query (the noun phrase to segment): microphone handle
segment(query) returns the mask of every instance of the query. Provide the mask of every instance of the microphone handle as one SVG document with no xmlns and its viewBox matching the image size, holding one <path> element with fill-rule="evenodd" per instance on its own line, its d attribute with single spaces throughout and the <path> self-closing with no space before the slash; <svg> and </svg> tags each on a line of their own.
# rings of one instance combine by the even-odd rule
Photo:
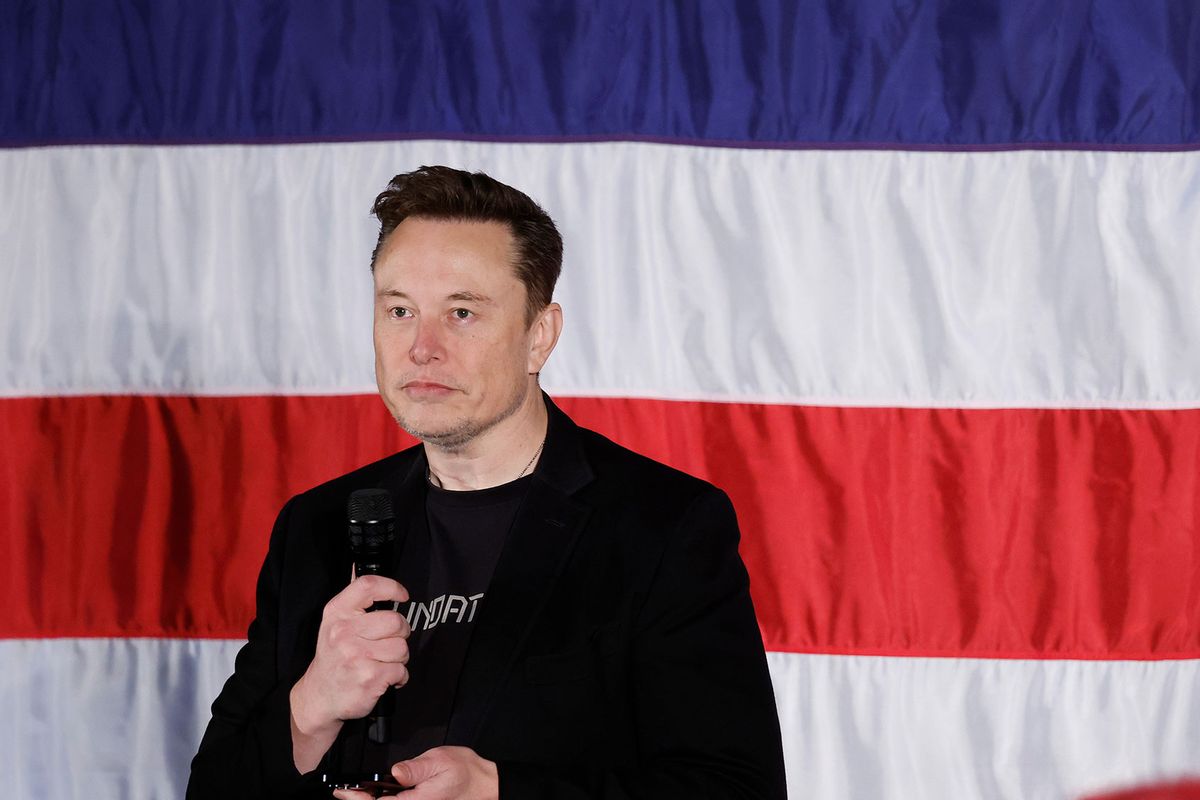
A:
<svg viewBox="0 0 1200 800">
<path fill-rule="evenodd" d="M 391 740 L 390 719 L 395 709 L 395 691 L 394 687 L 389 686 L 381 696 L 367 718 L 368 722 L 367 735 L 370 741 L 377 744 L 385 744 Z M 383 574 L 382 564 L 370 562 L 363 563 L 355 562 L 355 576 L 370 574 L 375 575 Z M 396 610 L 396 603 L 389 601 L 375 601 L 367 611 L 371 612 L 381 610 Z"/>
</svg>

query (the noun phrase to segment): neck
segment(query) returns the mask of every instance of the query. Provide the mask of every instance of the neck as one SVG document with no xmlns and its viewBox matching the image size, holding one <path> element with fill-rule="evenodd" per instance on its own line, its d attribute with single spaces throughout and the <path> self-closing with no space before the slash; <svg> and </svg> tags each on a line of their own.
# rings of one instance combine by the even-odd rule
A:
<svg viewBox="0 0 1200 800">
<path fill-rule="evenodd" d="M 535 386 L 528 394 L 518 411 L 458 449 L 447 450 L 427 442 L 424 446 L 430 470 L 430 479 L 435 485 L 448 490 L 463 491 L 484 489 L 510 482 L 532 471 L 541 455 L 539 451 L 546 437 L 548 413 L 540 391 Z"/>
</svg>

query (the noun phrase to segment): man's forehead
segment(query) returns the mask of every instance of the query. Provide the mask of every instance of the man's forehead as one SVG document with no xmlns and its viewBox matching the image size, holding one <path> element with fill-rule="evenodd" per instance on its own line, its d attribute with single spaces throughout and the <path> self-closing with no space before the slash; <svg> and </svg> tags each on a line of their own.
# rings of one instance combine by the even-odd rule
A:
<svg viewBox="0 0 1200 800">
<path fill-rule="evenodd" d="M 476 265 L 466 268 L 451 266 L 389 264 L 374 272 L 374 292 L 378 296 L 430 299 L 493 301 L 511 292 L 523 289 L 523 285 L 512 269 L 507 264 L 491 265 Z"/>
<path fill-rule="evenodd" d="M 492 297 L 504 291 L 520 288 L 521 284 L 514 265 L 514 247 L 511 233 L 504 223 L 413 218 L 402 222 L 388 238 L 375 266 L 374 275 L 377 294 L 396 293 L 409 295 L 434 293 L 446 297 L 471 294 Z"/>
<path fill-rule="evenodd" d="M 516 250 L 516 243 L 510 227 L 505 223 L 496 221 L 448 219 L 414 216 L 404 220 L 386 237 L 381 255 L 386 257 L 389 253 L 409 251 L 414 249 L 454 251 L 471 250 L 500 256 L 511 262 Z"/>
</svg>

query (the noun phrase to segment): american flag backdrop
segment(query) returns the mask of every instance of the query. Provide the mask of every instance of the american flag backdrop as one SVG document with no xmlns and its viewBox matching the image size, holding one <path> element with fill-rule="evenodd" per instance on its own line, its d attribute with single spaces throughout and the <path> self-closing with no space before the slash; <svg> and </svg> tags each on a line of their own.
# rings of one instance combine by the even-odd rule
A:
<svg viewBox="0 0 1200 800">
<path fill-rule="evenodd" d="M 288 496 L 409 444 L 374 394 L 369 257 L 377 228 L 367 209 L 391 176 L 430 163 L 485 171 L 541 201 L 565 234 L 564 332 L 542 384 L 580 424 L 722 486 L 735 502 L 780 713 L 791 796 L 798 798 L 1074 798 L 1184 780 L 1200 771 L 1200 7 L 1191 0 L 1024 2 L 454 2 L 7 2 L 0 12 L 0 797 L 181 798 L 191 756 L 253 613 L 253 587 L 274 515 Z"/>
</svg>

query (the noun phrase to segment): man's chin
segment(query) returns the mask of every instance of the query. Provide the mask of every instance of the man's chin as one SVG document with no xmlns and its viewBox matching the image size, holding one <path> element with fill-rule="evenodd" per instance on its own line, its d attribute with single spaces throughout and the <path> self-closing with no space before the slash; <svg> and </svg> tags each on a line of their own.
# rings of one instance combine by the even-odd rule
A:
<svg viewBox="0 0 1200 800">
<path fill-rule="evenodd" d="M 427 444 L 448 450 L 459 450 L 472 440 L 479 432 L 469 419 L 450 420 L 426 418 L 425 415 L 396 415 L 396 420 L 400 427 L 413 437 Z"/>
<path fill-rule="evenodd" d="M 517 392 L 504 410 L 490 418 L 477 416 L 485 410 L 473 406 L 469 409 L 451 407 L 447 404 L 437 403 L 406 403 L 401 407 L 392 406 L 393 415 L 400 427 L 414 437 L 429 445 L 450 451 L 460 451 L 474 439 L 509 418 L 519 410 L 526 396 L 524 392 Z M 475 417 L 468 411 L 475 411 Z"/>
</svg>

